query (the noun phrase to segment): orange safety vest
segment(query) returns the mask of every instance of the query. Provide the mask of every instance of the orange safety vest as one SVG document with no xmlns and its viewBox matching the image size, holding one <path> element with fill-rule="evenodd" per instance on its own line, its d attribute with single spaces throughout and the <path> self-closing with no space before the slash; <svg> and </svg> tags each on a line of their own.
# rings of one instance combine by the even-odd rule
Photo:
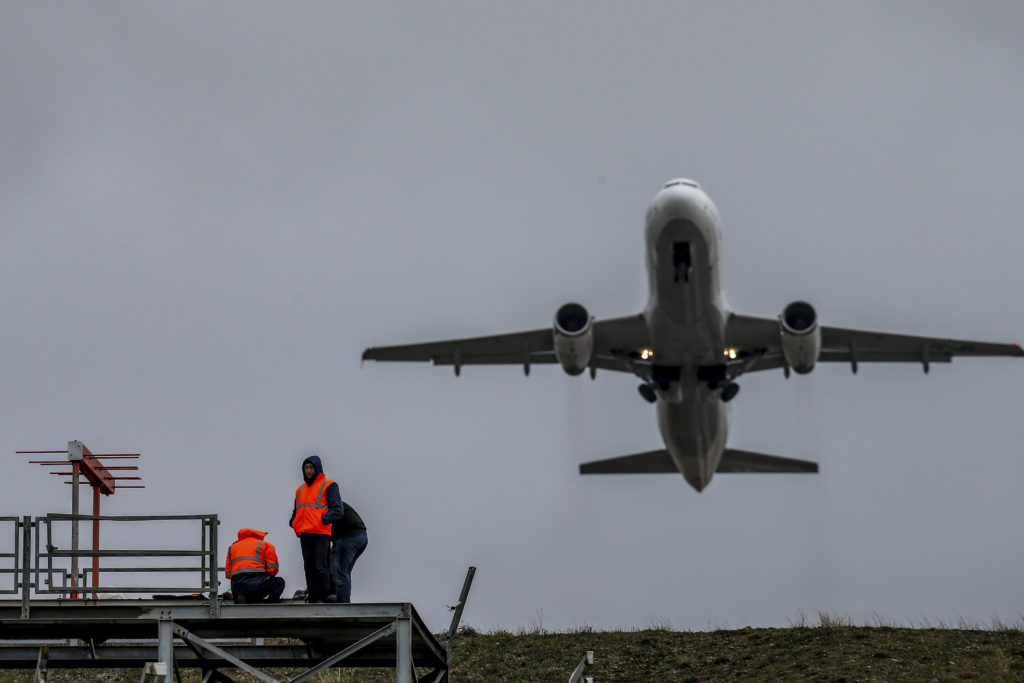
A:
<svg viewBox="0 0 1024 683">
<path fill-rule="evenodd" d="M 267 532 L 245 528 L 238 532 L 238 540 L 229 547 L 225 564 L 225 575 L 229 580 L 233 574 L 250 573 L 268 573 L 275 576 L 278 572 L 278 559 L 273 544 L 264 540 Z"/>
<path fill-rule="evenodd" d="M 325 474 L 320 473 L 310 486 L 303 484 L 297 488 L 295 498 L 295 513 L 292 526 L 297 536 L 302 533 L 331 534 L 331 525 L 323 523 L 321 517 L 328 509 L 325 494 L 326 489 L 335 482 L 326 478 Z"/>
</svg>

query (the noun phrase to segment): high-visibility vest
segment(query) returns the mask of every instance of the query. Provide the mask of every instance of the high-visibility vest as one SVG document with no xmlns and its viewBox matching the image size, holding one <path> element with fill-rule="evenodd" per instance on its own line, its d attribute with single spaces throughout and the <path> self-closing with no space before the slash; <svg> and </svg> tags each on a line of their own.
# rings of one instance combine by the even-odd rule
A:
<svg viewBox="0 0 1024 683">
<path fill-rule="evenodd" d="M 325 494 L 326 489 L 335 482 L 326 478 L 324 474 L 320 473 L 310 486 L 303 484 L 297 488 L 295 498 L 295 516 L 291 524 L 297 536 L 302 533 L 331 534 L 331 526 L 322 522 L 321 517 L 328 509 Z"/>
<path fill-rule="evenodd" d="M 225 576 L 229 579 L 234 575 L 245 573 L 268 573 L 273 575 L 278 573 L 278 559 L 273 544 L 264 540 L 265 532 L 245 533 L 254 531 L 246 529 L 239 532 L 240 537 L 245 535 L 229 547 L 225 564 Z"/>
</svg>

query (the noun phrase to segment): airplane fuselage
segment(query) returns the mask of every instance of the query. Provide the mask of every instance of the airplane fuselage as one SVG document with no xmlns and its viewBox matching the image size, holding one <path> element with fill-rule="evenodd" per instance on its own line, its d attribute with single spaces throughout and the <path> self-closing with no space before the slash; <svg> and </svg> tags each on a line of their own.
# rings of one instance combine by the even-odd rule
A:
<svg viewBox="0 0 1024 683">
<path fill-rule="evenodd" d="M 709 483 L 724 452 L 728 430 L 726 405 L 702 374 L 724 363 L 726 319 L 729 313 L 721 293 L 719 281 L 719 217 L 713 202 L 696 184 L 686 180 L 677 180 L 667 184 L 653 199 L 646 214 L 645 242 L 650 296 L 643 315 L 647 323 L 655 368 L 666 368 L 665 382 L 656 392 L 659 429 L 669 453 L 689 484 L 700 491 Z"/>
</svg>

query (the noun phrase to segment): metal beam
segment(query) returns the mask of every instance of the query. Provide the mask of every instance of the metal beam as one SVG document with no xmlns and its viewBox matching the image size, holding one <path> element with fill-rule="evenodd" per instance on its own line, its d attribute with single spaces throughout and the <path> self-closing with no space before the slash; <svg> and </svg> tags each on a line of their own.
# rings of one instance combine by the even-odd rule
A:
<svg viewBox="0 0 1024 683">
<path fill-rule="evenodd" d="M 288 683 L 299 683 L 308 679 L 338 662 L 361 650 L 377 640 L 392 634 L 396 631 L 396 623 L 392 623 L 369 635 L 352 645 L 325 660 L 316 666 L 309 669 L 298 676 L 289 680 Z"/>
<path fill-rule="evenodd" d="M 450 681 L 448 668 L 439 668 L 419 678 L 417 683 L 441 683 Z"/>
<path fill-rule="evenodd" d="M 407 618 L 400 618 L 395 621 L 397 627 L 396 638 L 396 683 L 413 683 L 412 638 L 411 620 Z"/>
<path fill-rule="evenodd" d="M 454 640 L 468 595 L 476 570 L 476 566 L 469 566 L 467 573 L 458 603 L 454 607 L 454 613 L 447 637 L 446 650 L 447 663 L 450 669 L 452 663 L 453 647 Z"/>
<path fill-rule="evenodd" d="M 174 662 L 173 649 L 173 631 L 174 623 L 168 619 L 161 619 L 158 623 L 158 663 L 164 665 L 164 683 L 171 683 L 171 671 L 173 671 Z"/>
<path fill-rule="evenodd" d="M 570 677 L 568 683 L 592 683 L 593 679 L 586 675 L 593 664 L 594 658 L 593 651 L 588 650 Z"/>
<path fill-rule="evenodd" d="M 35 673 L 34 683 L 45 683 L 47 679 L 47 669 L 49 649 L 48 645 L 40 646 Z"/>
<path fill-rule="evenodd" d="M 200 638 L 184 628 L 178 625 L 174 625 L 174 632 L 178 637 L 187 642 L 190 642 L 205 651 L 209 652 L 230 662 L 235 666 L 247 672 L 265 683 L 280 683 L 277 680 L 250 666 L 241 660 L 222 649 Z"/>
<path fill-rule="evenodd" d="M 22 596 L 21 619 L 28 619 L 30 615 L 31 562 L 31 518 L 24 515 L 22 523 L 22 563 L 21 586 Z"/>
</svg>

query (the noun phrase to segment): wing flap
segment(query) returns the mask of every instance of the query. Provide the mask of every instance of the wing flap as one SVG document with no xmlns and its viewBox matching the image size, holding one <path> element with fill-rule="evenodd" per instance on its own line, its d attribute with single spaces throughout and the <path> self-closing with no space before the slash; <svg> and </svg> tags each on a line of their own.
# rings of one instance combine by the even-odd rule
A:
<svg viewBox="0 0 1024 683">
<path fill-rule="evenodd" d="M 523 363 L 524 354 L 533 354 L 537 352 L 553 352 L 552 330 L 548 328 L 522 332 L 434 342 L 393 346 L 369 347 L 362 354 L 362 360 L 389 361 L 433 361 L 439 364 L 438 359 L 446 359 L 450 365 L 458 354 L 462 363 L 467 363 L 469 358 L 481 359 L 486 357 L 507 358 L 514 357 L 516 363 Z M 478 359 L 478 363 L 487 362 Z"/>
<path fill-rule="evenodd" d="M 715 472 L 722 473 L 817 473 L 819 469 L 817 463 L 808 461 L 734 449 L 726 449 Z"/>
</svg>

